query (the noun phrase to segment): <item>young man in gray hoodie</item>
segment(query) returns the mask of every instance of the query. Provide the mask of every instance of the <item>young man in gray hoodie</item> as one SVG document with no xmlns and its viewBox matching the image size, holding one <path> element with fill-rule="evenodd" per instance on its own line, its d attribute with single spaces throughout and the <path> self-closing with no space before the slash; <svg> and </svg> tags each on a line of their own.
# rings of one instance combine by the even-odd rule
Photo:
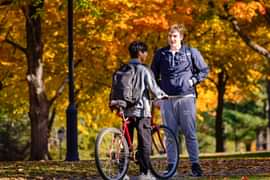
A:
<svg viewBox="0 0 270 180">
<path fill-rule="evenodd" d="M 139 101 L 134 105 L 124 110 L 125 116 L 134 119 L 128 126 L 129 130 L 133 139 L 133 130 L 135 127 L 137 131 L 138 141 L 138 161 L 140 169 L 140 175 L 138 176 L 138 180 L 153 180 L 156 178 L 149 172 L 150 159 L 149 159 L 151 151 L 151 108 L 152 104 L 150 100 L 150 92 L 156 99 L 163 99 L 168 97 L 164 91 L 160 89 L 155 80 L 152 71 L 145 65 L 143 65 L 147 57 L 147 46 L 144 42 L 134 41 L 129 46 L 129 51 L 131 59 L 129 63 L 136 64 L 136 81 L 138 84 L 140 97 Z M 128 178 L 126 175 L 124 179 Z"/>
</svg>

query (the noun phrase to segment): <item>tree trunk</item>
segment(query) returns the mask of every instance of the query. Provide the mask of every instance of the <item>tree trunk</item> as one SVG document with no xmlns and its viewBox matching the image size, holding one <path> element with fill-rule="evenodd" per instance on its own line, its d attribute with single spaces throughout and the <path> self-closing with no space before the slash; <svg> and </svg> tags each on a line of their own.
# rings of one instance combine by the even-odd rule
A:
<svg viewBox="0 0 270 180">
<path fill-rule="evenodd" d="M 266 129 L 266 135 L 265 139 L 266 143 L 266 150 L 269 151 L 270 149 L 270 129 L 268 126 Z"/>
<path fill-rule="evenodd" d="M 268 128 L 270 128 L 270 79 L 268 79 L 267 82 L 267 104 L 269 104 L 265 106 L 268 106 L 267 112 L 268 124 Z"/>
<path fill-rule="evenodd" d="M 266 115 L 266 119 L 267 117 L 268 121 L 266 129 L 266 150 L 269 151 L 270 149 L 270 79 L 266 79 L 266 88 L 267 94 L 266 109 L 265 108 L 266 113 L 265 113 Z"/>
<path fill-rule="evenodd" d="M 263 146 L 264 142 L 264 137 L 263 133 L 264 135 L 264 130 L 262 129 L 258 129 L 256 132 L 256 149 L 257 151 L 261 151 L 264 150 L 264 144 Z"/>
<path fill-rule="evenodd" d="M 218 92 L 218 102 L 216 110 L 216 120 L 215 129 L 216 147 L 216 152 L 223 152 L 225 151 L 224 144 L 225 139 L 224 138 L 224 130 L 223 117 L 222 119 L 223 114 L 224 100 L 225 88 L 227 79 L 226 75 L 224 71 L 221 71 L 218 75 L 218 82 L 217 86 Z"/>
<path fill-rule="evenodd" d="M 29 115 L 31 123 L 31 149 L 30 160 L 45 160 L 49 158 L 47 156 L 48 152 L 48 124 L 49 112 L 50 104 L 45 93 L 45 90 L 43 78 L 43 69 L 42 54 L 43 46 L 41 38 L 42 37 L 41 26 L 41 18 L 38 10 L 43 8 L 43 0 L 38 4 L 31 4 L 25 7 L 24 11 L 26 19 L 26 30 L 27 46 L 26 50 L 28 65 L 27 73 L 27 77 L 29 89 L 29 98 L 30 108 Z"/>
<path fill-rule="evenodd" d="M 239 150 L 239 141 L 236 135 L 236 128 L 233 128 L 234 138 L 235 152 L 238 152 Z"/>
<path fill-rule="evenodd" d="M 267 114 L 266 116 L 268 120 L 267 126 L 266 129 L 266 150 L 270 151 L 268 150 L 270 150 L 270 79 L 266 79 L 266 83 L 267 95 L 267 101 L 266 105 L 267 103 L 266 108 L 267 106 L 266 113 L 267 111 L 266 115 Z"/>
<path fill-rule="evenodd" d="M 251 151 L 251 142 L 246 142 L 245 145 L 246 151 L 249 152 Z"/>
</svg>

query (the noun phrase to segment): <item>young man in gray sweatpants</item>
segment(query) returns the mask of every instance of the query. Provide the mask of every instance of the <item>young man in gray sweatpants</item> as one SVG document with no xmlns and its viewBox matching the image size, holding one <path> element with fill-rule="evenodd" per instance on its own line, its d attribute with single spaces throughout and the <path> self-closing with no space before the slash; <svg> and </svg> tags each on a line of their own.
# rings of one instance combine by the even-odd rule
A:
<svg viewBox="0 0 270 180">
<path fill-rule="evenodd" d="M 202 170 L 199 163 L 199 151 L 196 133 L 196 94 L 195 85 L 205 79 L 208 73 L 208 68 L 201 55 L 197 49 L 188 47 L 182 43 L 184 35 L 184 26 L 176 24 L 170 27 L 168 35 L 168 40 L 169 46 L 159 49 L 155 54 L 151 67 L 157 81 L 164 92 L 171 96 L 169 99 L 163 101 L 160 106 L 163 119 L 165 124 L 172 129 L 176 136 L 178 137 L 179 131 L 184 135 L 191 165 L 191 176 L 202 176 L 203 171 Z M 169 162 L 174 160 L 174 157 L 168 157 Z M 168 150 L 173 151 L 168 144 Z"/>
</svg>

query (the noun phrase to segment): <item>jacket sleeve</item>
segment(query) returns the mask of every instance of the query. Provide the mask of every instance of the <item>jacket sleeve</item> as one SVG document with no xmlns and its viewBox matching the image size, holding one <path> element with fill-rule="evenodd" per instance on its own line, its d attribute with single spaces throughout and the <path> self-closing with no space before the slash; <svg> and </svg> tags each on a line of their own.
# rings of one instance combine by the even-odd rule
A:
<svg viewBox="0 0 270 180">
<path fill-rule="evenodd" d="M 160 50 L 156 50 L 158 51 L 156 52 L 152 61 L 151 67 L 152 73 L 153 71 L 154 78 L 159 85 L 160 77 Z"/>
<path fill-rule="evenodd" d="M 153 73 L 149 68 L 145 67 L 145 84 L 147 85 L 147 89 L 149 89 L 152 94 L 158 99 L 161 99 L 165 97 L 169 97 L 168 96 L 163 90 L 162 91 L 156 82 L 156 79 L 155 81 Z"/>
<path fill-rule="evenodd" d="M 193 58 L 194 66 L 196 67 L 194 67 L 196 71 L 195 72 L 192 77 L 192 80 L 194 84 L 197 84 L 204 80 L 207 76 L 209 72 L 209 69 L 202 56 L 200 52 L 195 48 L 191 48 L 191 57 Z"/>
</svg>

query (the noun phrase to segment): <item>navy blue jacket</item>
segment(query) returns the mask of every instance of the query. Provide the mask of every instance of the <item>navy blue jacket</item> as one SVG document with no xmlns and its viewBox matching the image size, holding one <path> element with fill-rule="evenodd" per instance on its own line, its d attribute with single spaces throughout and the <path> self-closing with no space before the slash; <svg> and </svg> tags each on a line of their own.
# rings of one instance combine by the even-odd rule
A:
<svg viewBox="0 0 270 180">
<path fill-rule="evenodd" d="M 185 46 L 187 45 L 182 45 L 181 49 L 175 53 L 175 55 L 171 52 L 169 46 L 164 48 L 158 49 L 154 57 L 151 67 L 155 77 L 162 90 L 164 90 L 166 94 L 173 96 L 177 95 L 182 96 L 193 94 L 195 95 L 195 85 L 205 79 L 209 71 L 208 67 L 203 58 L 200 52 L 196 48 L 192 48 Z M 188 82 L 192 79 L 193 85 Z"/>
</svg>

